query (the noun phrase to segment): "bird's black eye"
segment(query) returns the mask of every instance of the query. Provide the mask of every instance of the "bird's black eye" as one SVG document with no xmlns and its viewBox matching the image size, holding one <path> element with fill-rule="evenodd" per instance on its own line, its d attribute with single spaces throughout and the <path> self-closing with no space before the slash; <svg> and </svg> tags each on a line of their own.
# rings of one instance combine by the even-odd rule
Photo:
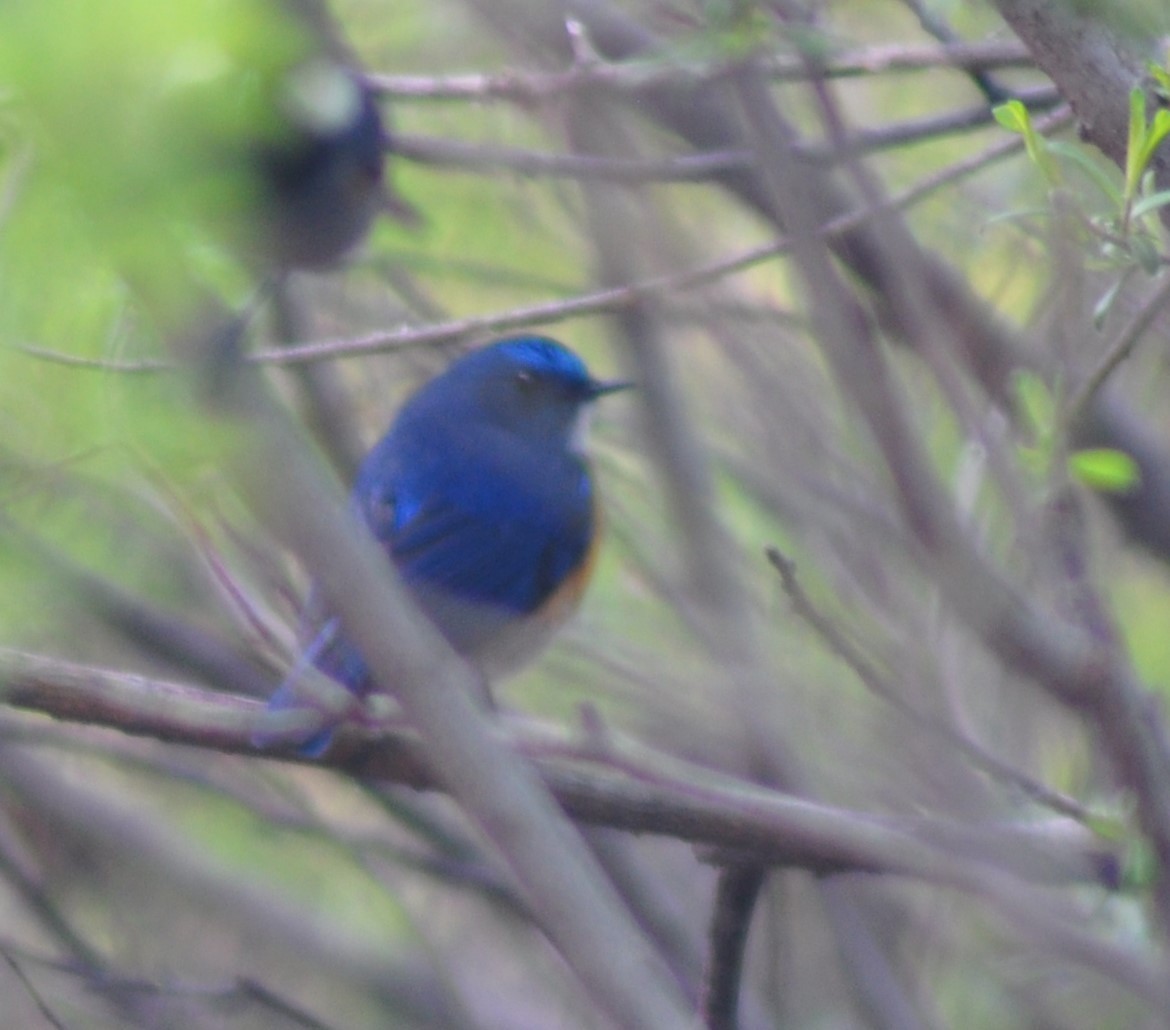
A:
<svg viewBox="0 0 1170 1030">
<path fill-rule="evenodd" d="M 537 377 L 531 370 L 525 369 L 521 369 L 515 373 L 515 382 L 519 390 L 523 394 L 531 394 L 534 390 L 537 384 Z"/>
</svg>

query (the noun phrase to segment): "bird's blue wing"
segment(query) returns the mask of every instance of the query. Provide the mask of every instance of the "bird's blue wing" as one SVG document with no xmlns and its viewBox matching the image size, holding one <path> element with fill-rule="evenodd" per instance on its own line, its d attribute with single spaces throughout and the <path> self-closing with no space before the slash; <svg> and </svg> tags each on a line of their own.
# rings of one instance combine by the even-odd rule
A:
<svg viewBox="0 0 1170 1030">
<path fill-rule="evenodd" d="M 463 600 L 522 614 L 534 611 L 581 560 L 587 548 L 589 527 L 586 519 L 575 525 L 549 525 L 545 518 L 516 516 L 504 524 L 441 502 L 420 506 L 414 517 L 395 533 L 387 548 L 407 583 L 441 590 Z"/>
<path fill-rule="evenodd" d="M 424 587 L 468 602 L 523 614 L 534 611 L 579 564 L 587 552 L 592 530 L 592 501 L 587 470 L 578 464 L 568 469 L 561 490 L 532 489 L 495 478 L 479 478 L 465 466 L 430 467 L 415 460 L 408 475 L 398 466 L 382 466 L 380 475 L 359 477 L 353 504 L 394 561 L 405 581 L 413 587 Z"/>
</svg>

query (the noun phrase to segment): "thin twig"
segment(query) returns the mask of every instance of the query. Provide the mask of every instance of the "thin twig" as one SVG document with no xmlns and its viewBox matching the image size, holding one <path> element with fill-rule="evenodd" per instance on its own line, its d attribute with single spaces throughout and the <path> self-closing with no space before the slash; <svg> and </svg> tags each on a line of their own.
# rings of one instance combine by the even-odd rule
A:
<svg viewBox="0 0 1170 1030">
<path fill-rule="evenodd" d="M 577 179 L 595 179 L 622 182 L 703 182 L 720 173 L 748 168 L 753 157 L 749 151 L 724 151 L 646 159 L 633 159 L 541 152 L 517 148 L 484 145 L 443 138 L 406 135 L 394 138 L 393 149 L 395 156 L 431 167 L 465 169 L 481 172 L 498 169 L 526 176 L 567 177 Z"/>
<path fill-rule="evenodd" d="M 149 980 L 127 979 L 110 982 L 104 986 L 109 990 L 130 996 L 169 998 L 194 998 L 215 1005 L 235 1004 L 242 1000 L 250 1001 L 257 1005 L 271 1010 L 292 1024 L 311 1030 L 336 1030 L 336 1024 L 326 1023 L 253 978 L 241 977 L 224 986 L 172 983 L 157 983 Z"/>
<path fill-rule="evenodd" d="M 922 849 L 989 864 L 1018 877 L 1037 881 L 1112 884 L 1118 858 L 1076 823 L 1064 822 L 1067 831 L 1014 825 L 968 827 L 933 817 L 875 817 L 790 798 L 735 778 L 706 771 L 628 739 L 611 739 L 603 751 L 527 721 L 518 726 L 509 719 L 495 730 L 535 766 L 564 809 L 581 822 L 635 832 L 660 834 L 693 843 L 738 849 L 749 858 L 824 872 L 845 870 L 921 871 Z M 289 751 L 256 749 L 251 742 L 252 729 L 264 706 L 261 702 L 19 653 L 0 651 L 0 695 L 9 706 L 29 709 L 92 726 L 110 726 L 126 733 L 227 752 L 303 762 L 307 760 Z M 327 757 L 313 764 L 339 769 L 358 779 L 428 789 L 439 787 L 430 762 L 413 731 L 400 724 L 384 726 L 376 736 L 342 726 Z"/>
<path fill-rule="evenodd" d="M 493 314 L 477 316 L 419 328 L 411 327 L 353 338 L 325 340 L 290 348 L 257 350 L 250 359 L 262 364 L 291 364 L 296 362 L 327 360 L 451 342 L 494 332 L 508 331 L 616 311 L 660 294 L 681 293 L 745 270 L 790 251 L 793 238 L 785 236 L 778 240 L 683 272 L 653 277 L 626 286 L 599 290 L 566 300 L 548 301 Z M 941 188 L 978 171 L 989 164 L 1022 151 L 1024 143 L 1014 135 L 928 177 L 891 199 L 884 209 L 860 209 L 831 220 L 820 228 L 818 235 L 830 240 L 847 234 L 880 214 L 903 210 L 923 200 Z M 1071 112 L 1064 106 L 1036 122 L 1038 132 L 1051 132 L 1071 121 Z"/>
<path fill-rule="evenodd" d="M 85 939 L 69 922 L 35 879 L 9 851 L 5 841 L 0 841 L 0 875 L 9 882 L 46 930 L 72 958 L 84 976 L 91 980 L 101 979 L 106 974 L 106 963 L 99 951 Z"/>
<path fill-rule="evenodd" d="M 903 0 L 915 15 L 923 29 L 944 46 L 962 46 L 963 42 L 950 26 L 942 17 L 940 12 L 926 6 L 919 0 Z M 992 79 L 986 65 L 972 65 L 965 69 L 977 87 L 983 94 L 989 104 L 1002 103 L 1010 97 L 1011 93 Z"/>
<path fill-rule="evenodd" d="M 719 873 L 708 932 L 708 949 L 700 999 L 700 1014 L 707 1030 L 736 1030 L 738 1002 L 744 958 L 753 911 L 766 877 L 765 870 L 757 866 L 726 866 Z"/>
<path fill-rule="evenodd" d="M 765 197 L 794 235 L 796 269 L 806 289 L 814 330 L 838 388 L 856 408 L 880 458 L 907 526 L 915 534 L 922 570 L 939 589 L 943 601 L 1007 667 L 1037 683 L 1050 696 L 1080 716 L 1095 731 L 1138 800 L 1138 811 L 1163 873 L 1155 881 L 1154 892 L 1162 925 L 1170 927 L 1170 739 L 1153 697 L 1123 658 L 1106 652 L 1088 635 L 1037 603 L 983 553 L 957 517 L 929 457 L 870 316 L 834 264 L 830 251 L 815 240 L 816 183 L 801 175 L 785 141 L 788 130 L 771 107 L 764 84 L 746 72 L 737 81 L 741 102 L 760 147 L 762 173 L 767 176 Z M 915 282 L 898 282 L 910 263 L 894 260 L 885 294 L 895 315 L 906 326 L 923 322 L 921 311 L 905 304 Z M 890 265 L 890 249 L 876 241 L 875 260 Z"/>
<path fill-rule="evenodd" d="M 94 988 L 106 983 L 116 972 L 93 945 L 73 926 L 35 877 L 5 845 L 11 845 L 12 841 L 0 840 L 0 876 L 6 879 L 50 936 L 71 959 L 72 970 Z M 142 1026 L 143 1022 L 132 1000 L 114 993 L 110 997 L 110 1002 L 129 1025 Z"/>
<path fill-rule="evenodd" d="M 57 1030 L 68 1030 L 65 1024 L 55 1015 L 16 959 L 5 950 L 0 947 L 0 954 L 13 973 L 20 981 L 25 990 L 46 1022 Z"/>
<path fill-rule="evenodd" d="M 1090 374 L 1068 403 L 1064 420 L 1066 428 L 1075 425 L 1084 413 L 1093 397 L 1111 375 L 1132 353 L 1154 321 L 1170 301 L 1170 274 L 1166 274 L 1162 285 L 1148 297 L 1107 346 L 1098 365 Z"/>
<path fill-rule="evenodd" d="M 594 291 L 571 298 L 551 301 L 420 327 L 407 327 L 355 337 L 327 339 L 289 347 L 256 349 L 246 359 L 259 364 L 284 365 L 359 357 L 447 343 L 616 311 L 660 294 L 687 293 L 697 287 L 731 276 L 788 252 L 793 240 L 786 236 L 773 243 L 754 248 L 678 273 L 653 277 L 625 286 Z M 833 219 L 821 228 L 820 234 L 829 239 L 846 235 L 883 212 L 905 210 L 939 190 L 1023 149 L 1022 139 L 1013 135 L 922 180 L 895 197 L 882 209 L 859 209 Z M 30 356 L 87 369 L 134 373 L 173 371 L 174 366 L 164 361 L 120 362 L 78 357 L 64 352 L 27 345 L 21 348 Z M 1071 120 L 1071 112 L 1064 106 L 1035 122 L 1038 133 L 1059 130 Z"/>
<path fill-rule="evenodd" d="M 162 359 L 119 360 L 106 358 L 93 358 L 56 350 L 37 345 L 25 343 L 13 345 L 13 349 L 28 356 L 57 364 L 84 369 L 129 374 L 156 374 L 174 370 L 174 364 Z"/>
<path fill-rule="evenodd" d="M 581 63 L 563 72 L 537 73 L 510 71 L 494 74 L 468 74 L 441 76 L 370 74 L 366 78 L 377 92 L 395 100 L 432 101 L 507 101 L 526 104 L 547 101 L 584 88 L 607 88 L 617 91 L 633 91 L 672 84 L 686 86 L 721 77 L 729 71 L 727 62 L 686 65 L 676 60 L 632 60 L 620 63 Z M 1001 68 L 1032 65 L 1032 55 L 1013 40 L 941 45 L 880 45 L 841 53 L 828 61 L 822 73 L 830 77 L 855 77 L 880 73 L 917 71 L 941 68 L 961 70 Z M 809 75 L 806 63 L 798 56 L 760 60 L 763 71 L 778 80 L 802 80 Z"/>
<path fill-rule="evenodd" d="M 783 588 L 797 614 L 814 632 L 831 652 L 844 662 L 871 693 L 885 701 L 913 722 L 956 747 L 978 768 L 992 777 L 1017 789 L 1033 800 L 1082 823 L 1088 823 L 1093 814 L 1076 800 L 1036 780 L 986 751 L 983 747 L 940 719 L 925 714 L 906 701 L 869 662 L 860 651 L 831 620 L 815 606 L 800 584 L 794 563 L 773 546 L 764 553 L 779 575 Z"/>
<path fill-rule="evenodd" d="M 822 871 L 863 868 L 914 876 L 972 895 L 1028 936 L 1043 940 L 1055 952 L 1096 970 L 1128 987 L 1152 1006 L 1170 1006 L 1170 995 L 1161 964 L 1136 949 L 1098 938 L 1079 923 L 1051 911 L 1051 898 L 1037 905 L 1034 887 L 1021 882 L 981 848 L 994 831 L 983 823 L 974 835 L 958 824 L 951 829 L 958 837 L 945 845 L 936 844 L 926 835 L 894 829 L 895 822 L 854 814 L 839 819 L 828 807 L 796 800 L 728 778 L 725 789 L 711 784 L 721 778 L 707 770 L 663 793 L 638 784 L 632 794 L 618 777 L 582 771 L 575 762 L 560 763 L 536 760 L 535 765 L 570 817 L 642 832 L 663 832 L 683 837 L 702 825 L 714 830 L 706 840 L 738 849 L 753 849 L 753 831 L 789 855 L 802 848 L 827 856 L 826 846 L 836 850 L 837 862 L 805 865 Z M 412 734 L 396 742 L 388 738 L 374 744 L 340 740 L 326 763 L 361 779 L 385 779 L 391 766 L 403 770 L 403 750 L 414 747 L 412 782 L 421 787 L 436 784 Z M 151 702 L 151 720 L 139 719 L 136 731 L 142 733 L 150 720 L 170 739 L 184 739 L 179 727 L 190 721 L 190 703 L 199 691 L 187 691 L 188 715 L 170 704 Z M 37 699 L 23 694 L 20 682 L 4 676 L 9 701 L 63 714 L 46 703 L 48 685 L 41 681 Z M 233 736 L 221 731 L 221 745 L 225 750 L 250 751 L 247 730 L 239 729 Z M 88 682 L 89 704 L 106 703 L 109 683 Z M 205 694 L 205 704 L 215 710 L 231 699 Z M 71 708 L 76 715 L 82 709 L 81 699 L 75 698 Z M 679 821 L 679 804 L 690 811 Z M 1028 838 L 1028 827 L 1013 831 Z M 259 708 L 258 704 L 239 701 L 244 707 Z"/>
<path fill-rule="evenodd" d="M 627 158 L 580 154 L 563 154 L 481 144 L 436 137 L 403 134 L 395 136 L 391 144 L 395 157 L 432 167 L 473 171 L 478 174 L 497 169 L 528 177 L 558 177 L 631 183 L 674 182 L 705 182 L 722 173 L 750 169 L 754 159 L 750 150 L 730 150 L 652 158 Z M 798 156 L 811 163 L 828 166 L 849 157 L 892 149 L 990 125 L 994 120 L 989 106 L 982 104 L 874 128 L 859 129 L 835 145 L 813 142 L 799 142 L 793 147 Z M 1055 107 L 1061 97 L 1054 87 L 1044 86 L 1021 93 L 1018 98 L 1033 111 Z"/>
</svg>

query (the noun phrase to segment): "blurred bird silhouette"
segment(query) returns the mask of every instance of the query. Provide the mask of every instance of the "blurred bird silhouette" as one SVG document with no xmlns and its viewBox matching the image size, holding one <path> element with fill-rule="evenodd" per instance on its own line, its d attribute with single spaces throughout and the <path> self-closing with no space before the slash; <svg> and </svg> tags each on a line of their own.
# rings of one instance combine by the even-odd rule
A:
<svg viewBox="0 0 1170 1030">
<path fill-rule="evenodd" d="M 333 266 L 363 240 L 379 211 L 389 209 L 391 199 L 384 186 L 383 158 L 386 141 L 381 119 L 370 92 L 349 68 L 316 59 L 287 73 L 281 85 L 283 113 L 288 116 L 287 131 L 277 142 L 257 146 L 255 156 L 259 185 L 254 224 L 259 252 L 280 268 L 319 270 Z"/>
<path fill-rule="evenodd" d="M 379 541 L 415 600 L 457 652 L 469 659 L 489 680 L 515 671 L 535 657 L 576 608 L 591 576 L 602 518 L 584 447 L 591 403 L 631 384 L 593 379 L 581 359 L 554 340 L 537 336 L 507 338 L 463 356 L 412 396 L 359 468 L 350 508 Z M 347 640 L 338 618 L 328 615 L 315 591 L 306 609 L 305 636 L 308 642 L 297 666 L 274 695 L 270 708 L 302 707 L 297 690 L 298 673 L 311 663 L 360 696 L 377 687 L 358 649 Z M 330 729 L 304 744 L 304 753 L 318 756 L 329 746 Z"/>
<path fill-rule="evenodd" d="M 270 76 L 265 86 L 272 120 L 250 153 L 256 177 L 250 250 L 279 269 L 326 270 L 350 253 L 366 236 L 378 213 L 387 213 L 405 222 L 417 222 L 417 212 L 395 193 L 384 170 L 385 158 L 393 145 L 371 87 L 357 69 L 358 64 L 323 5 L 315 0 L 279 0 L 278 7 L 291 17 L 304 42 L 297 59 Z"/>
</svg>

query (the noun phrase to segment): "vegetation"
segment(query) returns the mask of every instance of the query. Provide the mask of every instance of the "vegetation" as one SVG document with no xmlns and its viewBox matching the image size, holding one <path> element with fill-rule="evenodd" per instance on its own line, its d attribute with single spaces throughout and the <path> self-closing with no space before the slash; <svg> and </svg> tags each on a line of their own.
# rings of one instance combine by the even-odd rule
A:
<svg viewBox="0 0 1170 1030">
<path fill-rule="evenodd" d="M 1170 430 L 1165 423 L 1170 99 L 1163 4 L 1017 0 L 962 5 L 918 0 L 825 4 L 566 2 L 335 3 L 337 34 L 310 0 L 160 4 L 144 0 L 16 0 L 0 7 L 0 1005 L 5 1027 L 677 1027 L 692 1015 L 707 1028 L 1157 1026 L 1170 1023 L 1170 745 L 1164 696 L 1169 686 Z M 600 405 L 591 446 L 606 506 L 606 549 L 582 612 L 537 664 L 494 690 L 502 709 L 488 718 L 466 701 L 474 674 L 435 645 L 343 514 L 344 485 L 405 394 L 468 346 L 528 330 L 551 335 L 639 388 Z M 387 174 L 405 204 L 332 269 L 285 274 L 245 239 L 261 197 L 240 156 L 283 139 L 264 89 L 317 45 L 366 71 L 389 124 Z M 333 596 L 388 691 L 348 721 L 323 759 L 251 744 L 257 726 L 280 738 L 320 715 L 264 712 L 264 701 L 297 658 L 299 610 L 313 578 Z M 350 710 L 350 698 L 317 682 L 323 708 Z"/>
</svg>

